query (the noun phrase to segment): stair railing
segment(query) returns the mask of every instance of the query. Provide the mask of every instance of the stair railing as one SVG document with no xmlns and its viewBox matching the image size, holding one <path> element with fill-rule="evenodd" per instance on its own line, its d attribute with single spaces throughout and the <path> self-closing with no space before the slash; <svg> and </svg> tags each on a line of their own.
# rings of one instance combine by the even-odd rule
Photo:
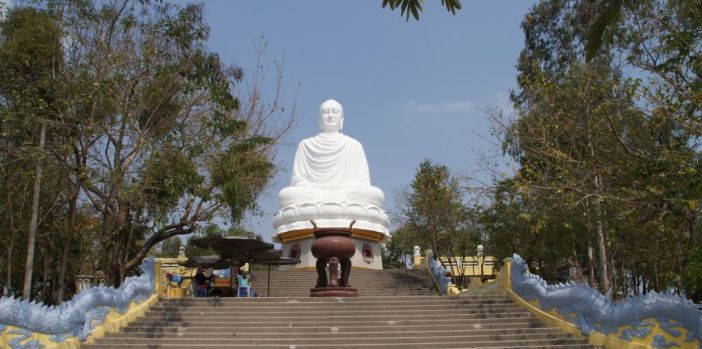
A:
<svg viewBox="0 0 702 349">
<path fill-rule="evenodd" d="M 427 255 L 427 265 L 436 287 L 441 295 L 447 295 L 449 285 L 453 282 L 452 281 L 450 275 L 450 271 L 443 266 L 437 258 L 436 259 L 432 250 Z"/>
<path fill-rule="evenodd" d="M 159 299 L 155 292 L 154 261 L 152 257 L 144 259 L 140 267 L 141 275 L 126 278 L 119 288 L 95 286 L 78 293 L 70 300 L 56 306 L 49 306 L 14 297 L 0 297 L 0 344 L 7 343 L 12 349 L 27 348 L 45 348 L 56 347 L 60 344 L 64 347 L 79 347 L 77 342 L 86 340 L 105 320 L 109 313 L 126 314 L 130 309 L 139 308 L 139 312 L 145 312 L 148 307 Z M 128 316 L 123 316 L 120 323 L 113 326 L 126 325 Z"/>
<path fill-rule="evenodd" d="M 529 273 L 526 263 L 519 255 L 514 254 L 511 261 L 509 282 L 511 290 L 519 297 L 546 313 L 576 326 L 584 336 L 588 336 L 591 344 L 605 345 L 609 347 L 639 347 L 638 345 L 654 348 L 702 348 L 702 317 L 691 301 L 682 296 L 667 292 L 661 293 L 652 292 L 645 295 L 634 296 L 615 301 L 584 283 L 571 283 L 551 285 L 537 275 Z"/>
</svg>

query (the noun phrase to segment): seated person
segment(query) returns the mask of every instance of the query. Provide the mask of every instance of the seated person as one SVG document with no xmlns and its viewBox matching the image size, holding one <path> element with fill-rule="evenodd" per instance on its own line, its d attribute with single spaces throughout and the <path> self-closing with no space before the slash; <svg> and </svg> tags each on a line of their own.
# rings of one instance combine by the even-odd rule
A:
<svg viewBox="0 0 702 349">
<path fill-rule="evenodd" d="M 198 292 L 197 291 L 204 290 L 206 294 L 207 293 L 209 289 L 210 285 L 211 274 L 210 277 L 206 277 L 204 268 L 198 266 L 196 274 L 194 278 L 196 288 L 196 293 Z"/>
<path fill-rule="evenodd" d="M 169 283 L 168 286 L 171 287 L 181 287 L 182 282 L 183 280 L 182 276 L 178 274 L 166 273 L 166 277 Z"/>
<path fill-rule="evenodd" d="M 241 291 L 243 290 L 246 292 L 246 296 L 248 297 L 252 297 L 253 295 L 253 289 L 252 291 L 251 286 L 250 281 L 251 283 L 250 273 L 242 273 L 237 275 L 237 297 L 241 297 L 242 295 Z"/>
</svg>

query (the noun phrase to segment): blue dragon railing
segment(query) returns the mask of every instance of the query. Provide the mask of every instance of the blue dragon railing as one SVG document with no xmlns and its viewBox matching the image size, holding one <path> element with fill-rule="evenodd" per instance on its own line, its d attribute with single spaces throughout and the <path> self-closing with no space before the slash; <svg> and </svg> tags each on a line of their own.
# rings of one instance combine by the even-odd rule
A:
<svg viewBox="0 0 702 349">
<path fill-rule="evenodd" d="M 525 261 L 515 253 L 511 267 L 511 280 L 512 290 L 528 301 L 537 300 L 541 310 L 550 311 L 554 309 L 564 319 L 576 325 L 586 337 L 592 331 L 610 335 L 618 335 L 620 339 L 631 341 L 634 337 L 641 338 L 648 336 L 656 325 L 652 319 L 656 321 L 661 329 L 672 337 L 680 337 L 684 328 L 688 333 L 681 341 L 689 343 L 696 341 L 702 344 L 702 317 L 692 302 L 679 295 L 653 292 L 645 295 L 629 297 L 621 301 L 612 301 L 609 296 L 604 295 L 586 284 L 576 283 L 549 285 L 540 276 L 529 273 Z M 655 335 L 650 345 L 655 348 L 678 347 L 681 343 L 667 341 L 663 335 Z"/>
<path fill-rule="evenodd" d="M 427 255 L 427 265 L 430 272 L 438 288 L 441 295 L 447 295 L 449 285 L 452 281 L 450 275 L 450 271 L 444 267 L 434 255 L 433 251 Z"/>
<path fill-rule="evenodd" d="M 147 299 L 154 293 L 155 279 L 153 264 L 155 260 L 151 257 L 144 260 L 140 266 L 141 275 L 126 278 L 119 288 L 96 286 L 78 293 L 69 301 L 65 302 L 58 306 L 49 306 L 12 297 L 6 297 L 0 298 L 0 333 L 8 326 L 19 327 L 12 333 L 23 335 L 12 340 L 11 344 L 12 348 L 40 348 L 41 344 L 35 341 L 30 341 L 20 344 L 22 340 L 27 339 L 32 332 L 36 332 L 50 335 L 53 342 L 62 342 L 68 338 L 75 337 L 82 341 L 90 335 L 94 328 L 103 322 L 110 309 L 114 309 L 120 313 L 125 313 L 131 302 L 140 303 Z"/>
</svg>

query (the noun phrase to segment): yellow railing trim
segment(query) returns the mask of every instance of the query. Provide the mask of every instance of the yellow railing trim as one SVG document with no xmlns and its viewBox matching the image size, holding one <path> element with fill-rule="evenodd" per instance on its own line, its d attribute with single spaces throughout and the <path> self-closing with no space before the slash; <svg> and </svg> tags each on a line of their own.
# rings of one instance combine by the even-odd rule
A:
<svg viewBox="0 0 702 349">
<path fill-rule="evenodd" d="M 127 310 L 124 314 L 120 314 L 113 309 L 110 310 L 103 323 L 97 326 L 92 332 L 85 342 L 87 344 L 92 344 L 98 339 L 103 337 L 107 334 L 116 332 L 125 327 L 131 322 L 143 316 L 153 304 L 155 304 L 160 298 L 158 294 L 154 294 L 145 301 L 139 304 L 132 302 Z"/>
</svg>

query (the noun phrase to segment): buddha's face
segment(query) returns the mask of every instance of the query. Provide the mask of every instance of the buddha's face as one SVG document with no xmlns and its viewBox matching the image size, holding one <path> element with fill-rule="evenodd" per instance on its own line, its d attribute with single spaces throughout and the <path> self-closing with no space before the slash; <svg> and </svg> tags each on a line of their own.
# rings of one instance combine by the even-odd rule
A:
<svg viewBox="0 0 702 349">
<path fill-rule="evenodd" d="M 342 129 L 343 125 L 343 110 L 340 104 L 334 100 L 329 100 L 320 105 L 320 128 L 323 133 L 331 133 L 338 132 Z"/>
</svg>

